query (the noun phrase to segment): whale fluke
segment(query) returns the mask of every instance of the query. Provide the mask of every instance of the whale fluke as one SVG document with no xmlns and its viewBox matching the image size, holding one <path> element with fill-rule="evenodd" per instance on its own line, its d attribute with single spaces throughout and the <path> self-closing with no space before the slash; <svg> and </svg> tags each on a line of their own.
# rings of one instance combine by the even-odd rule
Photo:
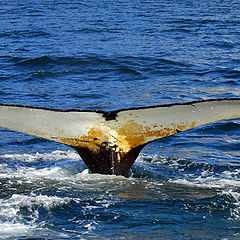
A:
<svg viewBox="0 0 240 240">
<path fill-rule="evenodd" d="M 136 108 L 122 109 L 114 111 L 108 111 L 75 110 L 76 109 L 64 110 L 28 106 L 0 104 L 0 127 L 24 133 L 68 145 L 72 147 L 77 151 L 92 173 L 111 174 L 127 176 L 132 165 L 145 145 L 152 141 L 193 128 L 207 124 L 223 120 L 240 118 L 240 98 L 232 99 L 214 99 L 181 103 L 160 105 Z"/>
</svg>

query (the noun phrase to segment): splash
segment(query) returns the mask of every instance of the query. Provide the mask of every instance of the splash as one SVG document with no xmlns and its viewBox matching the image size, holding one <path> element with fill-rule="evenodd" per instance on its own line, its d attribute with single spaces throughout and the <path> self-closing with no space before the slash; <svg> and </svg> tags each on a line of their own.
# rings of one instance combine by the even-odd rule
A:
<svg viewBox="0 0 240 240">
<path fill-rule="evenodd" d="M 62 198 L 53 196 L 39 195 L 35 195 L 33 194 L 29 196 L 20 194 L 13 194 L 10 198 L 6 199 L 0 199 L 0 235 L 1 239 L 7 238 L 11 236 L 16 236 L 25 235 L 31 232 L 44 226 L 45 222 L 43 221 L 39 221 L 39 217 L 40 213 L 39 212 L 41 207 L 45 209 L 46 211 L 50 212 L 53 208 L 69 203 L 70 199 L 68 198 Z"/>
</svg>

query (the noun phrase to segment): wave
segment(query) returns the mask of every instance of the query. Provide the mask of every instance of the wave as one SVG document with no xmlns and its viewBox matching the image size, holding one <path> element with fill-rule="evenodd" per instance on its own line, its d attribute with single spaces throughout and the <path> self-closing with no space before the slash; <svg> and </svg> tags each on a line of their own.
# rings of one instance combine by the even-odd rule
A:
<svg viewBox="0 0 240 240">
<path fill-rule="evenodd" d="M 5 38 L 9 39 L 10 38 L 17 39 L 30 38 L 34 38 L 49 37 L 52 35 L 47 32 L 42 30 L 36 30 L 32 31 L 28 30 L 23 30 L 19 31 L 15 30 L 16 31 L 11 31 L 7 32 L 7 31 L 0 33 L 0 38 Z"/>
<path fill-rule="evenodd" d="M 163 65 L 170 66 L 189 67 L 189 65 L 184 62 L 177 61 L 169 59 L 160 58 L 142 57 L 135 57 L 131 56 L 127 57 L 120 57 L 114 58 L 88 54 L 90 55 L 83 55 L 80 57 L 52 57 L 47 55 L 34 58 L 30 59 L 18 57 L 4 57 L 5 62 L 7 58 L 9 63 L 10 62 L 17 66 L 30 67 L 39 67 L 51 65 L 74 66 L 81 67 L 79 66 L 90 67 L 94 67 L 100 71 L 109 68 L 119 68 L 120 70 L 127 71 L 127 73 L 134 73 L 138 74 L 141 73 L 137 69 L 141 70 L 148 69 L 148 67 L 159 67 Z"/>
<path fill-rule="evenodd" d="M 44 224 L 47 224 L 43 221 L 39 221 L 39 217 L 41 209 L 43 209 L 47 212 L 50 213 L 52 209 L 56 208 L 69 203 L 70 199 L 66 197 L 62 198 L 54 196 L 38 195 L 33 194 L 29 195 L 17 194 L 13 194 L 10 198 L 4 199 L 0 199 L 0 233 L 1 239 L 9 239 L 9 237 L 14 236 L 27 235 L 37 229 L 41 229 Z"/>
<path fill-rule="evenodd" d="M 229 85 L 231 88 L 239 86 L 239 70 L 228 68 L 210 69 L 203 65 L 197 65 L 180 60 L 168 58 L 138 57 L 128 56 L 116 57 L 109 57 L 91 54 L 74 57 L 56 57 L 47 55 L 34 58 L 10 57 L 2 57 L 2 59 L 13 67 L 18 69 L 21 73 L 20 75 L 15 75 L 4 82 L 13 81 L 16 83 L 29 83 L 30 87 L 41 84 L 45 94 L 40 95 L 36 95 L 35 91 L 27 94 L 25 98 L 36 98 L 48 99 L 48 96 L 55 91 L 55 87 L 49 88 L 53 85 L 59 85 L 59 81 L 63 83 L 56 94 L 63 96 L 66 94 L 71 96 L 73 89 L 80 89 L 76 95 L 71 97 L 76 100 L 82 96 L 78 93 L 87 90 L 91 90 L 93 81 L 101 84 L 98 88 L 105 88 L 108 92 L 112 90 L 111 87 L 115 87 L 116 82 L 123 88 L 126 84 L 135 84 L 147 82 L 151 79 L 155 79 L 159 83 L 157 89 L 164 85 L 177 87 L 179 82 L 175 79 L 169 79 L 166 83 L 159 79 L 160 77 L 173 76 L 186 79 L 186 76 L 195 76 L 196 89 L 200 88 L 203 83 L 209 82 L 209 90 L 211 86 L 216 90 L 216 83 L 209 81 L 210 78 L 215 77 L 221 78 L 220 82 L 225 85 Z M 102 98 L 103 95 L 93 91 L 87 99 L 95 99 L 96 94 L 97 99 Z M 181 83 L 186 82 L 187 87 L 188 81 L 181 79 Z M 234 96 L 239 92 L 234 88 Z M 82 90 L 78 83 L 82 83 Z M 226 96 L 229 96 L 229 92 L 225 92 Z M 161 93 L 158 90 L 158 95 Z"/>
<path fill-rule="evenodd" d="M 186 183 L 212 187 L 220 187 L 224 188 L 230 186 L 237 187 L 240 183 L 236 176 L 240 173 L 240 169 L 238 165 L 224 164 L 226 163 L 216 165 L 205 162 L 198 162 L 179 158 L 163 157 L 159 155 L 151 155 L 141 154 L 133 167 L 131 179 L 147 179 L 151 181 L 175 182 L 188 181 Z M 103 180 L 107 179 L 111 176 L 94 174 L 90 174 L 85 165 L 80 159 L 79 155 L 75 151 L 69 150 L 67 151 L 57 150 L 49 153 L 22 154 L 16 153 L 9 154 L 9 153 L 0 155 L 1 172 L 0 175 L 1 178 L 22 178 L 34 181 L 35 177 L 38 181 L 40 178 L 53 179 L 60 181 L 76 180 L 97 179 L 102 178 Z M 112 176 L 113 178 L 120 178 L 117 176 Z M 12 167 L 15 162 L 15 168 Z"/>
<path fill-rule="evenodd" d="M 102 221 L 106 220 L 105 215 L 116 213 L 115 220 L 119 225 L 123 220 L 117 209 L 130 200 L 139 203 L 150 202 L 159 209 L 159 203 L 169 205 L 177 203 L 184 206 L 184 211 L 201 211 L 201 209 L 211 212 L 213 208 L 217 212 L 225 211 L 234 222 L 240 218 L 240 182 L 239 177 L 240 167 L 218 166 L 177 158 L 166 157 L 159 155 L 141 154 L 132 169 L 132 174 L 129 178 L 96 174 L 91 174 L 81 162 L 77 153 L 73 151 L 62 151 L 58 150 L 48 153 L 22 154 L 10 153 L 0 155 L 0 180 L 1 188 L 0 211 L 0 235 L 3 239 L 8 237 L 21 235 L 38 236 L 37 232 L 54 236 L 49 224 L 55 217 L 71 227 L 76 225 L 87 235 L 97 230 Z M 66 232 L 59 230 L 56 234 L 64 234 L 66 238 L 72 236 L 73 232 Z M 88 219 L 90 215 L 97 217 Z"/>
</svg>

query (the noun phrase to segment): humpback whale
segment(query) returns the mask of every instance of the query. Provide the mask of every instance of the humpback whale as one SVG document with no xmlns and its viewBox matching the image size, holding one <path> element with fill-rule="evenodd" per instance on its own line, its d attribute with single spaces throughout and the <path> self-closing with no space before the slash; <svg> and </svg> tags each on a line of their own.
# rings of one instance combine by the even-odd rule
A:
<svg viewBox="0 0 240 240">
<path fill-rule="evenodd" d="M 0 127 L 46 139 L 67 145 L 73 147 L 79 154 L 92 173 L 121 175 L 128 176 L 131 167 L 145 145 L 155 140 L 200 126 L 207 124 L 229 119 L 235 119 L 240 118 L 240 98 L 233 98 L 231 99 L 211 99 L 207 100 L 182 103 L 158 105 L 145 107 L 122 109 L 112 111 L 90 110 L 79 110 L 73 109 L 65 110 L 17 105 L 0 104 Z"/>
</svg>

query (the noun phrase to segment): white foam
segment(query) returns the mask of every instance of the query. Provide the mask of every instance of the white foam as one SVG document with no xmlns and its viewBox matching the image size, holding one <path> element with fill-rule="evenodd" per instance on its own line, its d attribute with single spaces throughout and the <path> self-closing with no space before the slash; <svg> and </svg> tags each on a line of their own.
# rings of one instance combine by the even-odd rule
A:
<svg viewBox="0 0 240 240">
<path fill-rule="evenodd" d="M 228 196 L 230 199 L 231 204 L 232 202 L 233 207 L 230 208 L 230 211 L 231 219 L 238 220 L 240 219 L 240 193 L 238 192 L 236 192 L 231 189 L 230 190 L 224 191 L 223 190 L 221 194 L 224 195 Z"/>
<path fill-rule="evenodd" d="M 48 210 L 54 207 L 61 205 L 66 204 L 71 200 L 67 197 L 63 198 L 53 196 L 39 195 L 33 195 L 28 196 L 19 194 L 13 194 L 11 198 L 7 199 L 0 199 L 0 235 L 1 239 L 5 238 L 5 237 L 17 235 L 24 234 L 37 228 L 40 228 L 41 223 L 36 224 L 39 217 L 38 207 L 42 207 Z M 26 220 L 22 214 L 20 209 L 24 207 L 28 210 L 28 218 Z"/>
<path fill-rule="evenodd" d="M 85 228 L 89 231 L 88 232 L 95 230 L 97 228 L 94 226 L 96 223 L 97 222 L 92 222 L 90 223 L 85 225 L 84 228 Z"/>
<path fill-rule="evenodd" d="M 88 169 L 79 169 L 80 173 L 76 173 L 74 165 L 71 170 L 71 161 L 81 161 L 78 154 L 72 150 L 65 151 L 57 150 L 49 153 L 23 154 L 6 154 L 0 155 L 1 159 L 9 159 L 24 162 L 33 162 L 41 160 L 48 161 L 59 161 L 59 163 L 49 167 L 37 168 L 19 165 L 16 164 L 16 168 L 9 167 L 6 163 L 1 164 L 0 178 L 15 178 L 32 182 L 41 179 L 48 179 L 71 182 L 78 181 L 97 181 L 102 182 L 114 180 L 117 178 L 124 178 L 120 176 L 106 176 L 99 174 L 90 174 Z M 193 174 L 184 174 L 182 178 L 169 180 L 170 182 L 194 186 L 217 188 L 223 188 L 227 186 L 240 186 L 240 181 L 239 177 L 240 170 L 238 169 L 233 171 L 226 171 L 220 174 L 216 174 L 207 170 L 203 170 L 200 176 L 196 176 Z M 157 163 L 164 164 L 168 163 L 167 158 L 156 155 L 139 154 L 138 163 L 145 162 L 145 157 L 150 158 L 152 163 Z M 170 163 L 169 167 L 178 168 L 178 163 L 174 161 Z M 69 161 L 69 165 L 65 164 L 64 160 Z M 72 175 L 72 169 L 75 173 Z"/>
<path fill-rule="evenodd" d="M 0 155 L 1 158 L 16 160 L 24 162 L 32 162 L 40 160 L 51 161 L 57 161 L 67 159 L 74 161 L 79 161 L 80 159 L 79 155 L 74 151 L 70 150 L 66 151 L 56 150 L 55 151 L 48 153 L 38 153 L 38 152 L 34 154 L 6 154 Z"/>
<path fill-rule="evenodd" d="M 99 174 L 91 174 L 89 170 L 84 168 L 85 166 L 77 153 L 71 150 L 67 151 L 62 151 L 58 150 L 50 153 L 46 153 L 40 154 L 41 153 L 31 154 L 5 154 L 0 156 L 0 158 L 5 159 L 10 159 L 16 161 L 16 165 L 14 168 L 10 165 L 3 162 L 0 174 L 0 178 L 15 179 L 20 179 L 20 181 L 25 182 L 32 183 L 36 181 L 50 180 L 54 180 L 71 183 L 76 185 L 82 182 L 89 182 L 93 183 L 95 182 L 102 183 L 100 182 L 106 183 L 106 181 L 117 179 L 126 179 L 123 177 L 114 175 L 110 176 Z M 33 167 L 26 165 L 19 164 L 19 162 L 28 162 L 33 163 L 40 160 L 49 161 L 59 161 L 56 163 L 47 165 L 45 164 L 42 168 L 38 167 Z M 79 167 L 75 162 L 79 162 Z M 76 165 L 78 169 L 76 170 Z"/>
<path fill-rule="evenodd" d="M 231 178 L 227 178 L 224 174 L 222 174 L 217 176 L 211 175 L 210 175 L 206 177 L 201 176 L 194 178 L 187 179 L 187 176 L 184 176 L 186 177 L 182 179 L 169 180 L 169 182 L 187 185 L 192 186 L 210 188 L 218 188 L 223 189 L 229 187 L 236 187 L 240 185 L 240 179 Z"/>
<path fill-rule="evenodd" d="M 237 205 L 238 203 L 240 207 L 240 193 L 238 192 L 234 192 L 231 188 L 230 190 L 224 191 L 221 192 L 223 193 L 221 194 L 226 195 L 233 198 L 235 201 Z"/>
<path fill-rule="evenodd" d="M 34 206 L 40 206 L 48 210 L 49 210 L 53 207 L 67 203 L 71 200 L 67 197 L 63 198 L 53 196 L 39 195 L 38 196 L 33 194 L 29 196 L 18 194 L 14 194 L 8 199 L 0 199 L 0 216 L 1 216 L 8 219 L 12 219 L 20 216 L 20 211 L 22 207 L 27 207 L 30 212 L 33 213 L 36 218 L 37 216 L 37 212 L 33 212 L 36 211 L 31 208 Z"/>
<path fill-rule="evenodd" d="M 54 196 L 38 195 L 38 196 L 33 194 L 33 195 L 28 196 L 19 194 L 13 194 L 11 198 L 8 200 L 7 204 L 12 204 L 16 206 L 21 206 L 21 207 L 25 206 L 30 206 L 34 205 L 41 206 L 49 210 L 50 208 L 67 203 L 71 200 L 70 199 L 66 197 L 64 198 L 62 198 Z"/>
<path fill-rule="evenodd" d="M 1 223 L 0 221 L 0 235 L 1 239 L 7 238 L 11 236 L 18 236 L 24 234 L 25 234 L 31 230 L 35 229 L 37 227 L 34 225 L 27 225 L 17 222 L 7 222 Z"/>
<path fill-rule="evenodd" d="M 63 169 L 59 167 L 45 168 L 41 169 L 37 169 L 30 167 L 17 167 L 17 169 L 9 169 L 5 170 L 5 172 L 0 173 L 0 178 L 21 178 L 21 180 L 27 180 L 29 183 L 35 180 L 44 179 L 63 179 L 66 173 Z"/>
<path fill-rule="evenodd" d="M 39 154 L 41 153 L 31 154 L 4 154 L 0 156 L 1 159 L 10 159 L 17 162 L 15 168 L 12 168 L 12 165 L 8 165 L 5 163 L 1 164 L 0 178 L 16 178 L 27 179 L 31 181 L 35 179 L 41 179 L 45 178 L 50 179 L 56 179 L 63 180 L 71 176 L 71 171 L 75 171 L 75 164 L 72 168 L 71 162 L 80 161 L 81 160 L 78 154 L 73 151 L 63 151 L 57 150 L 50 153 L 45 153 Z M 40 160 L 48 162 L 49 161 L 57 161 L 58 163 L 52 166 L 48 167 L 39 168 L 26 166 L 18 163 L 20 162 L 24 163 L 28 162 L 33 163 Z M 65 164 L 68 162 L 70 164 Z M 80 163 L 81 168 L 81 161 Z"/>
</svg>

